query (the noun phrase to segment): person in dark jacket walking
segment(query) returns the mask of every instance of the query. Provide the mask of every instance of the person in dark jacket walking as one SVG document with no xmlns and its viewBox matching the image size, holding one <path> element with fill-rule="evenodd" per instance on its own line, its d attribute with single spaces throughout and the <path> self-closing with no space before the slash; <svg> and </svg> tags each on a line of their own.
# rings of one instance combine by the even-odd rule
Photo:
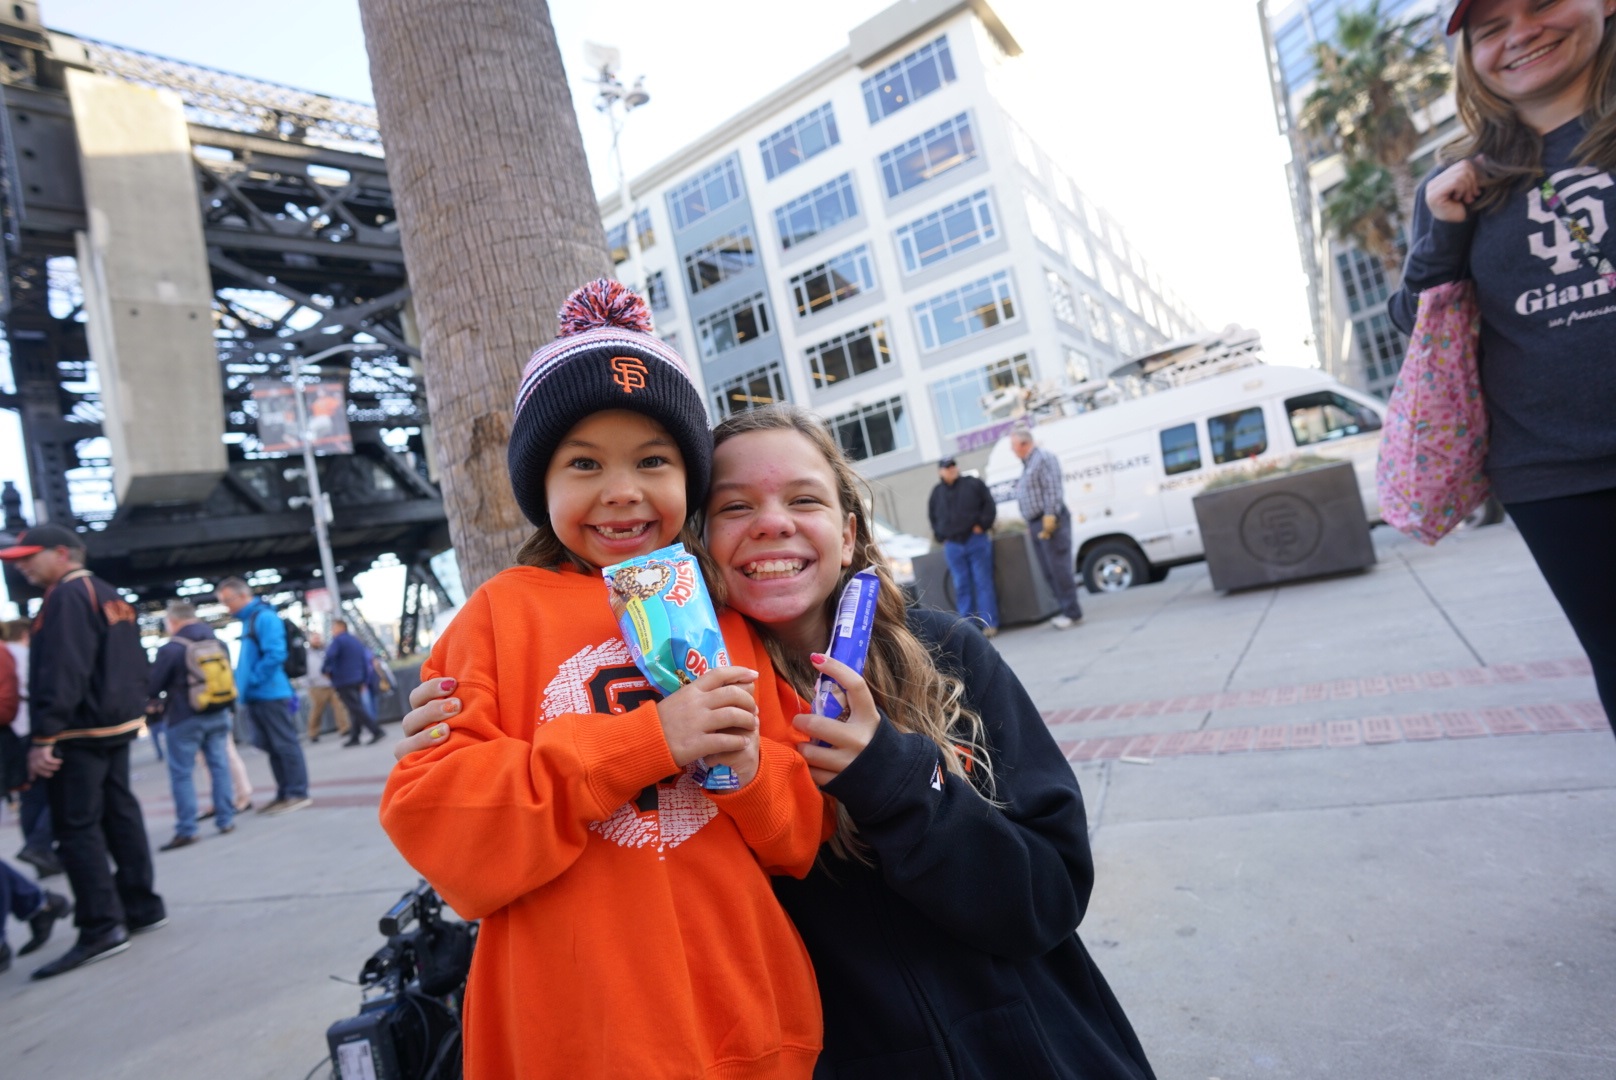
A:
<svg viewBox="0 0 1616 1080">
<path fill-rule="evenodd" d="M 955 458 L 947 457 L 939 462 L 939 482 L 930 494 L 929 517 L 934 537 L 942 545 L 955 592 L 956 609 L 961 616 L 981 620 L 984 637 L 997 635 L 999 618 L 994 578 L 992 528 L 996 515 L 996 506 L 986 484 L 977 477 L 961 475 Z"/>
<path fill-rule="evenodd" d="M 176 833 L 160 850 L 175 850 L 198 841 L 198 810 L 193 775 L 197 753 L 200 748 L 211 778 L 215 826 L 221 835 L 234 831 L 235 799 L 227 751 L 231 728 L 231 708 L 236 698 L 233 679 L 224 687 L 229 671 L 229 657 L 210 626 L 197 620 L 195 607 L 186 601 L 170 601 L 165 618 L 171 639 L 158 650 L 149 679 L 148 696 L 162 703 L 169 741 L 168 769 L 176 816 Z M 222 669 L 214 687 L 208 683 L 208 668 Z M 208 698 L 201 712 L 193 706 L 192 695 Z"/>
<path fill-rule="evenodd" d="M 378 724 L 364 697 L 364 689 L 374 678 L 370 652 L 361 641 L 350 632 L 346 621 L 339 619 L 332 622 L 333 637 L 327 648 L 322 667 L 353 722 L 352 734 L 342 745 L 349 747 L 359 745 L 361 730 L 370 732 L 370 742 L 374 743 L 383 737 Z"/>
<path fill-rule="evenodd" d="M 256 597 L 244 580 L 231 577 L 218 584 L 215 595 L 243 624 L 235 677 L 240 702 L 253 729 L 257 745 L 268 754 L 277 789 L 275 799 L 258 810 L 263 814 L 278 814 L 310 807 L 307 765 L 298 739 L 294 713 L 295 694 L 284 668 L 288 647 L 286 631 L 274 609 Z"/>
<path fill-rule="evenodd" d="M 129 785 L 129 746 L 144 723 L 148 667 L 135 612 L 113 587 L 84 568 L 85 544 L 74 531 L 44 524 L 27 530 L 0 554 L 46 594 L 34 624 L 29 668 L 30 732 L 30 775 L 48 779 L 51 813 L 59 852 L 75 896 L 79 939 L 67 953 L 33 972 L 34 979 L 50 977 L 128 949 L 130 935 L 162 927 L 168 921 L 163 900 L 154 890 L 153 865 L 141 809 Z"/>
</svg>

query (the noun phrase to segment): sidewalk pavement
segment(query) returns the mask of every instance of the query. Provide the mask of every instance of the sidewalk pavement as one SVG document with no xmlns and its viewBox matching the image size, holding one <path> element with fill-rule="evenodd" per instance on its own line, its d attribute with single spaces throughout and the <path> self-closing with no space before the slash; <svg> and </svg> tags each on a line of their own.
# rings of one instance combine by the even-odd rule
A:
<svg viewBox="0 0 1616 1080">
<path fill-rule="evenodd" d="M 1179 568 L 1162 584 L 1084 600 L 1087 620 L 1065 633 L 1038 626 L 1004 632 L 995 642 L 1024 680 L 1080 776 L 1089 810 L 1098 881 L 1081 933 L 1128 1012 L 1162 1080 L 1261 1078 L 1610 1080 L 1616 1059 L 1616 741 L 1598 708 L 1584 658 L 1512 526 L 1462 533 L 1429 550 L 1377 529 L 1378 566 L 1364 574 L 1227 596 L 1212 592 L 1203 566 Z M 352 978 L 381 941 L 375 920 L 416 879 L 378 830 L 374 807 L 392 760 L 387 744 L 345 750 L 328 738 L 308 749 L 315 807 L 276 819 L 249 815 L 235 834 L 155 857 L 172 922 L 117 958 L 38 984 L 26 975 L 72 943 L 70 926 L 0 979 L 0 1055 L 6 1076 L 200 1079 L 303 1078 L 324 1054 L 324 1028 L 358 1009 Z M 136 778 L 154 847 L 173 831 L 165 772 L 141 741 Z M 247 751 L 255 780 L 268 781 L 265 758 Z"/>
</svg>

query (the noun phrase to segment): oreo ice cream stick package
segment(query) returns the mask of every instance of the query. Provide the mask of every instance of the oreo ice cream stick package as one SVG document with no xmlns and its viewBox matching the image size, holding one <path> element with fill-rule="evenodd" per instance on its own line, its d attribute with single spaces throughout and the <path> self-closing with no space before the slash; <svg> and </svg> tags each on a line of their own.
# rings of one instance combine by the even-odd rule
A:
<svg viewBox="0 0 1616 1080">
<path fill-rule="evenodd" d="M 679 543 L 603 569 L 610 603 L 637 667 L 664 696 L 691 682 L 711 668 L 731 664 L 711 598 L 695 558 Z M 703 762 L 696 762 L 703 788 L 713 791 L 737 790 L 740 781 L 729 767 L 721 765 L 708 769 Z"/>
<path fill-rule="evenodd" d="M 855 574 L 844 589 L 839 602 L 831 639 L 826 651 L 830 657 L 843 663 L 862 675 L 870 643 L 880 586 L 879 578 L 873 569 L 864 569 Z M 813 703 L 814 714 L 836 719 L 842 719 L 846 711 L 844 700 L 833 692 L 839 686 L 828 676 L 821 673 L 816 684 Z"/>
</svg>

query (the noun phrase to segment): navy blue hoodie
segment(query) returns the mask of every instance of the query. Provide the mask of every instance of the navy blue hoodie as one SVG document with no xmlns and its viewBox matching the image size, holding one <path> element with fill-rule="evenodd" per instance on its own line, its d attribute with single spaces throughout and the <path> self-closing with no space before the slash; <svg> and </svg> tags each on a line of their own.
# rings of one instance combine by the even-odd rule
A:
<svg viewBox="0 0 1616 1080">
<path fill-rule="evenodd" d="M 951 614 L 916 608 L 909 613 L 910 627 L 931 650 L 939 667 L 965 681 L 967 705 L 982 717 L 1002 810 L 991 805 L 969 784 L 942 769 L 936 744 L 883 723 L 871 743 L 825 790 L 846 807 L 875 856 L 875 867 L 824 854 L 806 879 L 775 878 L 776 894 L 799 930 L 814 963 L 824 1008 L 824 1048 L 814 1076 L 842 1080 L 990 1080 L 1139 1080 L 1154 1076 L 1131 1025 L 1076 933 L 1089 899 L 1094 876 L 1082 799 L 1074 774 L 1017 677 L 975 628 Z"/>
<path fill-rule="evenodd" d="M 1406 334 L 1413 328 L 1420 292 L 1436 285 L 1472 277 L 1482 315 L 1480 373 L 1490 421 L 1487 474 L 1501 502 L 1527 502 L 1616 488 L 1616 295 L 1580 255 L 1568 229 L 1533 185 L 1515 193 L 1500 207 L 1457 224 L 1437 220 L 1426 208 L 1423 183 L 1417 197 L 1403 288 L 1388 301 L 1390 317 Z M 1604 256 L 1616 264 L 1616 179 L 1609 173 L 1576 163 L 1574 150 L 1586 131 L 1578 119 L 1543 136 L 1543 166 L 1570 213 L 1587 228 Z"/>
</svg>

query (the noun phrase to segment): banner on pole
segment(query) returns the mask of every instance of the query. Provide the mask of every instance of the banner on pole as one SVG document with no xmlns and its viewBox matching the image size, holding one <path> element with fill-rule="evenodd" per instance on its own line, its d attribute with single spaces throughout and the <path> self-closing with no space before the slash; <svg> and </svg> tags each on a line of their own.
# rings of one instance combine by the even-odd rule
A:
<svg viewBox="0 0 1616 1080">
<path fill-rule="evenodd" d="M 341 382 L 323 382 L 302 387 L 312 445 L 316 454 L 352 454 L 353 446 L 346 415 L 345 388 Z M 253 395 L 258 407 L 258 431 L 265 453 L 298 453 L 303 447 L 292 386 L 283 383 L 254 388 Z"/>
</svg>

